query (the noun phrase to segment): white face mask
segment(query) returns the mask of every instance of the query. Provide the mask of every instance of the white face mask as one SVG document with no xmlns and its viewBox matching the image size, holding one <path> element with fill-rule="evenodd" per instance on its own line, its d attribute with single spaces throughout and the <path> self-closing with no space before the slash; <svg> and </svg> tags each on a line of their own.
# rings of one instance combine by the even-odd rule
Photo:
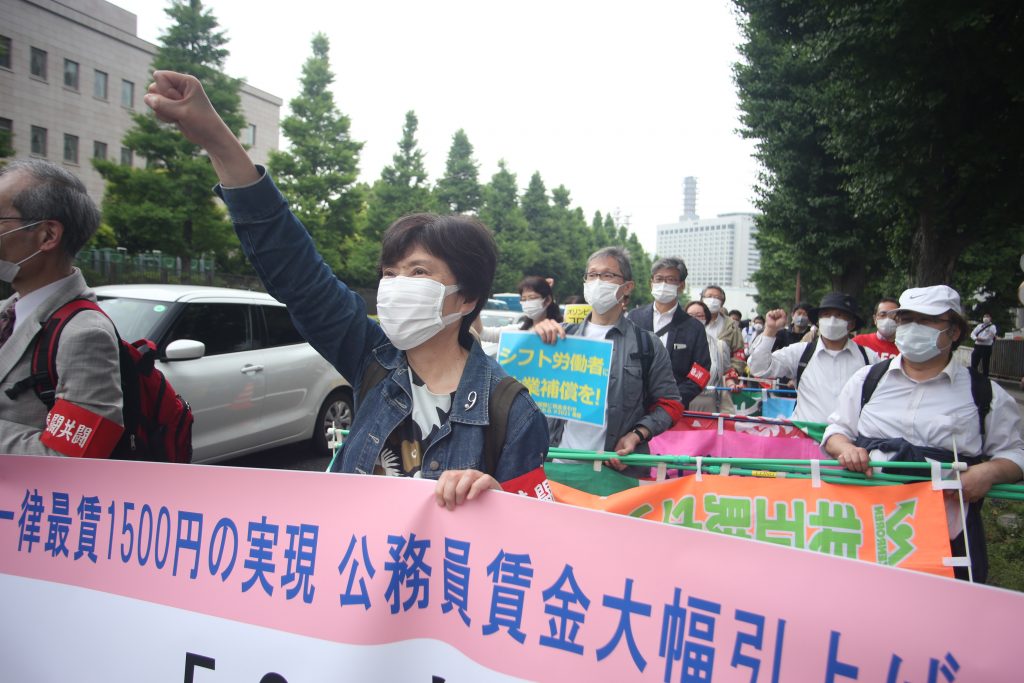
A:
<svg viewBox="0 0 1024 683">
<path fill-rule="evenodd" d="M 524 313 L 536 322 L 544 318 L 546 309 L 547 307 L 544 299 L 537 299 L 533 300 L 521 301 L 522 308 Z"/>
<path fill-rule="evenodd" d="M 42 252 L 38 249 L 36 252 L 16 262 L 0 260 L 0 281 L 12 283 L 19 273 L 21 264 Z M 35 226 L 45 221 L 39 220 L 3 233 L 0 237 L 0 248 L 2 248 L 2 243 L 3 237 L 9 234 Z"/>
<path fill-rule="evenodd" d="M 820 318 L 818 324 L 819 331 L 824 338 L 831 341 L 838 341 L 848 336 L 849 330 L 849 325 L 847 321 L 841 318 L 831 316 L 823 318 Z"/>
<path fill-rule="evenodd" d="M 911 362 L 924 363 L 938 356 L 944 349 L 939 348 L 938 343 L 939 337 L 942 331 L 919 323 L 906 323 L 897 327 L 895 338 L 896 345 L 902 355 Z"/>
<path fill-rule="evenodd" d="M 762 332 L 765 326 L 761 323 L 754 323 L 752 326 L 753 330 L 758 333 Z"/>
<path fill-rule="evenodd" d="M 888 318 L 884 318 L 877 321 L 876 325 L 879 333 L 888 338 L 892 338 L 897 329 L 897 325 L 894 319 Z"/>
<path fill-rule="evenodd" d="M 714 297 L 706 297 L 701 300 L 706 305 L 713 315 L 718 313 L 722 309 L 723 303 L 722 301 Z"/>
<path fill-rule="evenodd" d="M 651 292 L 654 298 L 658 303 L 664 304 L 668 304 L 673 302 L 677 299 L 679 286 L 663 282 L 661 283 L 653 283 Z"/>
<path fill-rule="evenodd" d="M 793 325 L 798 327 L 802 327 L 806 325 L 810 321 L 806 315 L 794 315 L 792 319 Z"/>
<path fill-rule="evenodd" d="M 461 319 L 464 314 L 458 311 L 442 317 L 442 311 L 445 298 L 459 289 L 458 285 L 446 286 L 435 280 L 424 277 L 395 276 L 380 279 L 377 297 L 378 319 L 385 333 L 395 347 L 403 351 L 414 348 L 429 340 L 446 327 Z"/>
<path fill-rule="evenodd" d="M 597 314 L 602 315 L 613 309 L 619 302 L 617 295 L 619 286 L 611 282 L 605 282 L 596 279 L 584 283 L 584 296 L 585 300 L 593 309 Z"/>
</svg>

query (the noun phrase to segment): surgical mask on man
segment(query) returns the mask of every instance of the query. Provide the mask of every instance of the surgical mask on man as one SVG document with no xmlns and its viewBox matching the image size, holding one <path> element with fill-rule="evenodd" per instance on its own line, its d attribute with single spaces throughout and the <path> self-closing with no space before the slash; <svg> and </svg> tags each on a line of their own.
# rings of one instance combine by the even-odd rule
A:
<svg viewBox="0 0 1024 683">
<path fill-rule="evenodd" d="M 901 354 L 910 362 L 924 363 L 938 356 L 943 350 L 938 345 L 939 336 L 943 331 L 938 329 L 918 323 L 906 323 L 897 327 L 895 338 L 895 343 Z"/>
<path fill-rule="evenodd" d="M 0 281 L 8 283 L 12 283 L 19 273 L 21 264 L 42 252 L 38 249 L 36 252 L 16 262 L 9 261 L 0 259 Z M 0 234 L 0 253 L 2 253 L 2 245 L 3 237 L 9 234 L 35 226 L 45 221 L 39 220 Z"/>
<path fill-rule="evenodd" d="M 717 298 L 713 297 L 704 297 L 702 300 L 705 305 L 706 305 L 713 315 L 718 313 L 722 310 L 723 302 Z"/>
<path fill-rule="evenodd" d="M 878 332 L 885 337 L 890 338 L 895 334 L 897 327 L 895 320 L 888 318 L 882 318 L 876 322 Z"/>
<path fill-rule="evenodd" d="M 596 279 L 584 282 L 584 296 L 585 300 L 597 314 L 602 315 L 613 309 L 619 302 L 617 295 L 619 286 L 611 282 L 606 282 Z"/>
<path fill-rule="evenodd" d="M 841 318 L 833 316 L 820 318 L 818 322 L 818 328 L 821 336 L 827 340 L 834 341 L 838 341 L 848 336 L 849 332 L 849 325 L 847 321 Z"/>
<path fill-rule="evenodd" d="M 800 314 L 793 316 L 792 321 L 794 326 L 801 327 L 808 325 L 809 320 L 808 316 Z"/>
<path fill-rule="evenodd" d="M 464 314 L 458 311 L 442 317 L 442 311 L 445 298 L 459 289 L 458 285 L 447 286 L 431 278 L 397 276 L 380 279 L 377 297 L 378 319 L 385 333 L 396 348 L 404 351 L 416 347 L 432 338 L 443 329 L 462 318 Z"/>
<path fill-rule="evenodd" d="M 522 308 L 524 313 L 536 322 L 543 318 L 546 310 L 546 306 L 543 299 L 535 299 L 531 300 L 526 300 L 521 302 Z"/>
<path fill-rule="evenodd" d="M 664 305 L 677 301 L 679 285 L 675 285 L 663 282 L 659 283 L 655 282 L 652 286 L 652 295 L 655 301 Z"/>
<path fill-rule="evenodd" d="M 759 333 L 763 332 L 764 326 L 762 323 L 754 323 L 752 326 L 754 332 Z"/>
</svg>

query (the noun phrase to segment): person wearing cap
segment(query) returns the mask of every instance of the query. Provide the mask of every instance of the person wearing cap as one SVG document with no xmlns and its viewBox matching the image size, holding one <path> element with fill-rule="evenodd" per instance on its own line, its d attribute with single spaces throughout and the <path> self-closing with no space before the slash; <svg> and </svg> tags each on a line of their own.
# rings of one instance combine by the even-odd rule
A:
<svg viewBox="0 0 1024 683">
<path fill-rule="evenodd" d="M 881 359 L 896 357 L 899 353 L 894 340 L 896 331 L 895 312 L 899 304 L 897 300 L 892 298 L 882 298 L 876 305 L 874 315 L 874 321 L 876 328 L 876 332 L 857 335 L 852 339 L 855 343 L 875 351 Z"/>
<path fill-rule="evenodd" d="M 863 324 L 853 297 L 846 294 L 832 293 L 823 297 L 820 307 L 809 312 L 811 322 L 817 324 L 820 338 L 810 342 L 797 342 L 773 352 L 776 334 L 785 326 L 786 314 L 781 308 L 766 313 L 764 332 L 751 343 L 748 362 L 751 376 L 761 378 L 793 377 L 797 390 L 797 401 L 792 420 L 824 423 L 835 408 L 838 392 L 856 371 L 879 360 L 877 354 L 854 343 L 849 334 Z"/>
<path fill-rule="evenodd" d="M 858 370 L 842 390 L 822 440 L 822 450 L 849 470 L 867 472 L 869 460 L 922 460 L 926 458 L 949 462 L 956 458 L 970 466 L 960 475 L 964 499 L 968 504 L 966 524 L 961 520 L 957 495 L 947 492 L 946 505 L 953 555 L 965 555 L 963 530 L 966 525 L 974 580 L 984 582 L 987 576 L 987 560 L 980 509 L 983 498 L 994 484 L 1018 482 L 1024 475 L 1024 440 L 1021 436 L 1021 415 L 1014 399 L 1000 386 L 960 365 L 953 357 L 954 351 L 968 333 L 957 292 L 946 285 L 907 289 L 898 300 L 895 341 L 901 356 L 881 362 L 877 368 Z M 968 578 L 965 567 L 954 567 L 957 578 Z"/>
</svg>

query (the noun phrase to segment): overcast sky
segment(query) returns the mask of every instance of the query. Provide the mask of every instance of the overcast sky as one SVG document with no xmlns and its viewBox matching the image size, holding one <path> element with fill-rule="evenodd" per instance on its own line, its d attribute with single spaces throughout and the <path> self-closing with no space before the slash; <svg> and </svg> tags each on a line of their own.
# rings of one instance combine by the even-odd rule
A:
<svg viewBox="0 0 1024 683">
<path fill-rule="evenodd" d="M 563 183 L 589 219 L 595 211 L 618 212 L 653 252 L 657 224 L 674 222 L 682 212 L 682 179 L 690 174 L 698 178 L 698 213 L 704 218 L 727 212 L 753 210 L 753 186 L 758 170 L 751 143 L 739 137 L 737 99 L 731 71 L 740 37 L 729 0 L 641 0 L 635 3 L 572 0 L 495 3 L 467 0 L 349 2 L 207 0 L 229 40 L 228 72 L 284 99 L 281 116 L 289 114 L 288 101 L 298 93 L 301 66 L 311 53 L 310 39 L 318 29 L 330 37 L 335 99 L 339 109 L 351 118 L 353 138 L 365 142 L 360 161 L 361 178 L 371 183 L 395 153 L 406 111 L 413 108 L 420 121 L 418 137 L 432 183 L 442 174 L 453 132 L 463 127 L 475 149 L 482 182 L 488 181 L 503 157 L 523 188 L 538 170 L 549 190 Z M 155 44 L 169 20 L 159 0 L 113 0 L 115 4 L 138 15 L 138 36 Z"/>
</svg>

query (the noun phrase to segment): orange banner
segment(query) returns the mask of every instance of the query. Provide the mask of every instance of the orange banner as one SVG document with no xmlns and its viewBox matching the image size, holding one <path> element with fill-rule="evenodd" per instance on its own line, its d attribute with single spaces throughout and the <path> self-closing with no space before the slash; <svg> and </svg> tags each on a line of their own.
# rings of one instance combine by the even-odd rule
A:
<svg viewBox="0 0 1024 683">
<path fill-rule="evenodd" d="M 555 499 L 559 502 L 801 549 L 952 577 L 952 570 L 943 565 L 943 558 L 951 555 L 942 492 L 933 490 L 930 482 L 893 486 L 848 486 L 823 483 L 816 489 L 809 480 L 704 475 L 700 482 L 693 476 L 637 487 L 605 497 L 592 495 L 552 481 L 551 486 Z"/>
</svg>

